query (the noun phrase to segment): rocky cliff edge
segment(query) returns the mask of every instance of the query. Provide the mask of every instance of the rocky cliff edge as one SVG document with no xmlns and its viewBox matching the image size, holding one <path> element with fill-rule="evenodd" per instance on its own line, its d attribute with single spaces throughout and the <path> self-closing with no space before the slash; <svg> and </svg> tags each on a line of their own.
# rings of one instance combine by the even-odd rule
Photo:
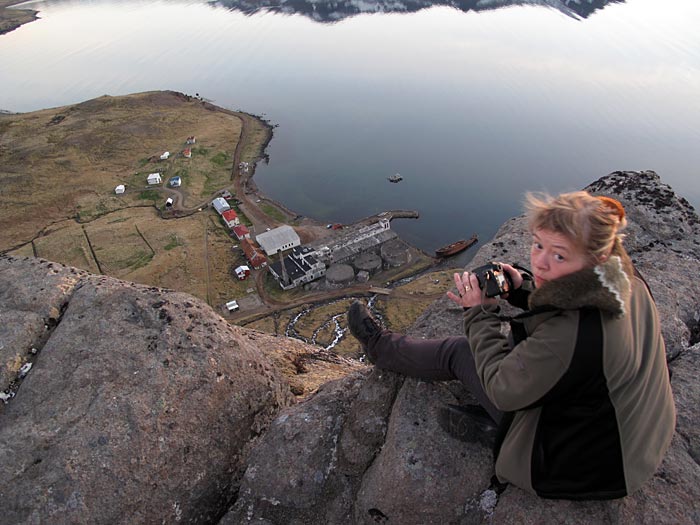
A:
<svg viewBox="0 0 700 525">
<path fill-rule="evenodd" d="M 615 172 L 595 182 L 587 189 L 622 200 L 630 221 L 625 245 L 651 287 L 661 313 L 678 413 L 676 433 L 670 451 L 656 475 L 635 495 L 611 502 L 574 502 L 541 500 L 511 486 L 499 495 L 489 486 L 493 470 L 490 450 L 482 444 L 456 441 L 438 427 L 435 414 L 442 403 L 467 403 L 468 395 L 458 382 L 434 383 L 410 379 L 314 352 L 302 343 L 229 325 L 206 305 L 185 294 L 133 284 L 36 259 L 0 258 L 0 392 L 6 404 L 0 404 L 0 498 L 3 523 L 134 523 L 311 524 L 646 523 L 699 523 L 700 519 L 700 439 L 698 314 L 700 225 L 695 210 L 651 172 Z M 491 243 L 482 247 L 470 266 L 493 260 L 528 261 L 523 217 L 506 222 Z M 461 311 L 442 299 L 430 307 L 413 327 L 412 334 L 430 337 L 461 333 Z M 289 368 L 303 369 L 316 384 L 350 370 L 346 377 L 324 384 L 309 400 L 293 403 L 304 386 L 295 382 Z"/>
</svg>

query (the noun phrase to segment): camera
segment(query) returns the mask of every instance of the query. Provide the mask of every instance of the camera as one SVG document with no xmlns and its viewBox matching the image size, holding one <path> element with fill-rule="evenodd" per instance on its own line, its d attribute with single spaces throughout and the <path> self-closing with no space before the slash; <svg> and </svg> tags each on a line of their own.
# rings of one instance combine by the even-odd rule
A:
<svg viewBox="0 0 700 525">
<path fill-rule="evenodd" d="M 505 294 L 511 291 L 513 287 L 512 281 L 509 275 L 504 269 L 500 263 L 493 262 L 471 270 L 476 275 L 480 289 L 484 290 L 485 296 L 490 298 Z"/>
</svg>

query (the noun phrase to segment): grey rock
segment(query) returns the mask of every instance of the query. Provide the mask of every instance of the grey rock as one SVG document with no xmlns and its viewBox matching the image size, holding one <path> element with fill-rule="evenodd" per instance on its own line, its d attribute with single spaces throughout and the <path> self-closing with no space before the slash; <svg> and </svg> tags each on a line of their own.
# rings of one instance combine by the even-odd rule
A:
<svg viewBox="0 0 700 525">
<path fill-rule="evenodd" d="M 691 524 L 700 523 L 700 435 L 700 387 L 697 380 L 700 369 L 700 344 L 691 346 L 689 324 L 698 311 L 699 281 L 693 277 L 700 266 L 698 259 L 698 218 L 691 206 L 677 196 L 652 172 L 617 172 L 594 183 L 589 190 L 616 197 L 624 203 L 630 223 L 626 245 L 649 284 L 659 307 L 673 375 L 672 384 L 678 411 L 677 433 L 667 456 L 655 476 L 641 490 L 621 500 L 585 502 L 542 500 L 510 485 L 500 496 L 489 485 L 493 470 L 490 451 L 478 443 L 464 443 L 451 438 L 437 426 L 436 415 L 442 403 L 464 403 L 470 396 L 458 382 L 431 383 L 414 379 L 396 380 L 396 393 L 388 396 L 379 386 L 394 374 L 379 371 L 343 379 L 327 387 L 328 396 L 318 395 L 284 412 L 284 422 L 276 421 L 253 452 L 238 502 L 222 523 L 318 524 L 322 523 L 387 524 L 529 524 L 556 523 L 587 524 L 658 523 Z M 527 263 L 530 255 L 525 217 L 507 220 L 493 240 L 480 248 L 469 268 L 494 260 Z M 429 307 L 408 333 L 427 338 L 461 334 L 462 310 L 442 298 Z M 296 479 L 294 473 L 311 471 L 324 473 L 313 486 L 313 496 L 300 483 L 283 485 L 274 478 Z M 300 427 L 294 439 L 287 439 L 289 421 L 298 421 L 302 414 L 319 414 Z M 356 436 L 369 436 L 356 429 L 375 427 L 370 447 Z M 272 453 L 279 459 L 263 468 Z M 326 422 L 330 414 L 337 414 L 332 425 Z M 384 407 L 389 399 L 392 405 L 377 411 L 375 404 Z M 348 450 L 356 450 L 350 463 Z"/>
<path fill-rule="evenodd" d="M 224 514 L 237 490 L 248 448 L 280 408 L 290 403 L 289 387 L 243 331 L 227 324 L 206 305 L 188 295 L 129 283 L 110 278 L 83 274 L 72 280 L 39 281 L 44 297 L 66 308 L 16 393 L 0 414 L 0 446 L 2 519 L 3 523 L 148 523 L 173 522 L 210 523 Z M 8 279 L 33 269 L 36 260 L 1 258 L 0 263 L 0 286 L 12 309 L 23 309 L 43 320 L 50 312 L 45 300 L 33 300 L 28 281 Z M 73 275 L 70 269 L 59 268 L 57 275 Z"/>
</svg>

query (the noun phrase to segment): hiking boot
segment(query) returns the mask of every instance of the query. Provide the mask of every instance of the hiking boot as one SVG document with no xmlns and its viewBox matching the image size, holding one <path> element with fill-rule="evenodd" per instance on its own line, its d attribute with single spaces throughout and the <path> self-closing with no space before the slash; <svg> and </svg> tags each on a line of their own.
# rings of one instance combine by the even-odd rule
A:
<svg viewBox="0 0 700 525">
<path fill-rule="evenodd" d="M 374 318 L 364 304 L 359 301 L 354 301 L 349 308 L 347 316 L 348 326 L 351 333 L 362 345 L 366 351 L 369 342 L 371 338 L 382 331 L 382 328 L 378 321 Z"/>
<path fill-rule="evenodd" d="M 497 425 L 489 415 L 487 411 L 478 405 L 458 405 L 448 404 L 440 408 L 438 414 L 438 422 L 441 428 L 453 437 L 465 442 L 475 443 L 479 443 L 490 448 L 494 445 L 497 433 Z"/>
</svg>

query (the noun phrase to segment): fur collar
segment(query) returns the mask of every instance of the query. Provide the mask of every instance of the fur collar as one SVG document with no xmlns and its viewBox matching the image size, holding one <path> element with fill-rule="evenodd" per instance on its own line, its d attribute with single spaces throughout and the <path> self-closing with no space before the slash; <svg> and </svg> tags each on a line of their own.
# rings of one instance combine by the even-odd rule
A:
<svg viewBox="0 0 700 525">
<path fill-rule="evenodd" d="M 546 282 L 540 287 L 534 290 L 529 297 L 529 304 L 531 309 L 540 306 L 549 305 L 562 309 L 577 309 L 585 307 L 594 307 L 618 317 L 623 317 L 626 313 L 626 307 L 631 293 L 630 270 L 631 263 L 628 258 L 613 255 L 605 262 L 589 269 L 585 269 L 552 281 Z"/>
</svg>

